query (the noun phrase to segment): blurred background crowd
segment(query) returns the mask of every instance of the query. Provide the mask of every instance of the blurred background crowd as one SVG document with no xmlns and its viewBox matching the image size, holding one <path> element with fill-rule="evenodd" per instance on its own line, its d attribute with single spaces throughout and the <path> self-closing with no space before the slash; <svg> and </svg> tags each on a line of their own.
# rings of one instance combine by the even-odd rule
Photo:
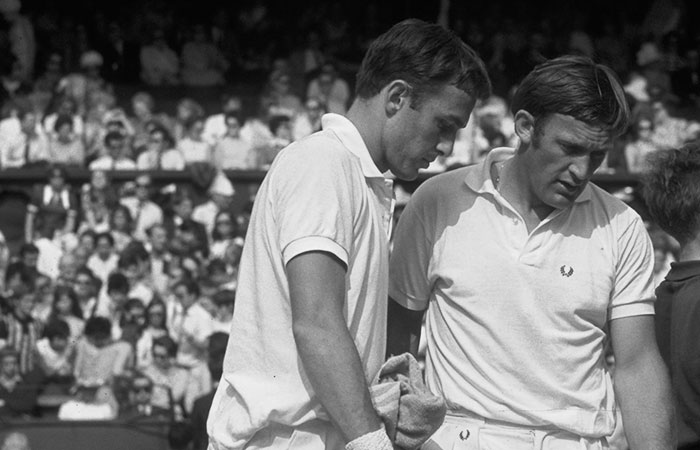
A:
<svg viewBox="0 0 700 450">
<path fill-rule="evenodd" d="M 173 429 L 172 446 L 205 448 L 204 421 L 221 366 L 234 305 L 238 263 L 256 188 L 236 206 L 231 171 L 265 171 L 284 146 L 319 129 L 321 116 L 327 112 L 343 114 L 353 99 L 354 74 L 369 41 L 396 21 L 409 16 L 438 21 L 454 30 L 483 56 L 494 84 L 493 96 L 477 105 L 468 126 L 459 132 L 452 155 L 434 162 L 427 175 L 480 161 L 491 148 L 515 144 L 509 99 L 518 81 L 540 61 L 563 54 L 584 54 L 612 67 L 624 83 L 633 112 L 633 123 L 599 171 L 610 174 L 644 174 L 647 154 L 673 148 L 700 137 L 700 33 L 692 19 L 700 16 L 700 7 L 693 1 L 574 1 L 488 2 L 482 5 L 441 2 L 384 2 L 247 0 L 230 4 L 158 0 L 117 2 L 0 0 L 0 199 L 15 188 L 2 178 L 14 170 L 42 174 L 40 182 L 24 190 L 25 205 L 18 209 L 4 208 L 0 229 L 0 420 L 49 417 L 64 419 L 162 418 L 189 425 Z M 678 245 L 650 223 L 649 230 L 656 248 L 658 280 L 664 277 Z M 191 183 L 153 183 L 159 171 L 185 171 Z M 84 171 L 89 181 L 83 184 L 70 183 L 69 171 Z M 115 174 L 126 171 L 134 177 L 116 182 Z M 399 203 L 405 203 L 409 193 L 399 190 Z M 19 235 L 11 229 L 10 222 L 21 223 Z M 632 198 L 629 189 L 619 195 Z"/>
</svg>

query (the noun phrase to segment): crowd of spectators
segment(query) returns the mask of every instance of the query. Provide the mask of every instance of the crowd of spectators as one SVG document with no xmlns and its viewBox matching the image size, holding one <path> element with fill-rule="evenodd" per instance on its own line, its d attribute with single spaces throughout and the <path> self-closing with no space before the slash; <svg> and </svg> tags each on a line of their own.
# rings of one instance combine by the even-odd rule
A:
<svg viewBox="0 0 700 450">
<path fill-rule="evenodd" d="M 48 176 L 29 193 L 23 244 L 12 254 L 0 235 L 0 419 L 37 416 L 52 408 L 61 420 L 159 417 L 201 425 L 206 420 L 207 402 L 218 379 L 235 301 L 236 275 L 251 205 L 236 210 L 230 205 L 235 188 L 222 170 L 266 170 L 282 147 L 319 129 L 324 112 L 344 114 L 352 99 L 352 74 L 367 42 L 393 20 L 376 3 L 351 14 L 342 2 L 315 4 L 297 13 L 295 22 L 259 0 L 217 10 L 208 20 L 196 14 L 189 20 L 162 1 L 144 2 L 143 10 L 126 18 L 95 9 L 71 17 L 51 8 L 28 11 L 16 0 L 0 0 L 0 169 L 44 168 Z M 647 155 L 700 137 L 700 34 L 685 25 L 681 1 L 677 14 L 657 14 L 652 3 L 647 18 L 634 23 L 624 16 L 609 16 L 597 26 L 557 22 L 556 11 L 538 21 L 524 17 L 522 23 L 485 8 L 478 17 L 456 9 L 439 16 L 485 57 L 494 83 L 494 96 L 478 104 L 467 127 L 459 131 L 452 156 L 438 159 L 428 170 L 436 172 L 479 161 L 493 147 L 515 144 L 509 96 L 520 77 L 543 59 L 565 53 L 585 54 L 612 66 L 624 81 L 635 119 L 629 133 L 618 141 L 601 170 L 616 173 L 644 173 Z M 155 92 L 165 86 L 220 87 L 220 103 L 207 105 L 194 95 L 175 99 L 173 111 L 158 108 Z M 203 199 L 184 186 L 154 186 L 150 170 L 188 170 L 207 191 Z M 652 229 L 661 277 L 677 249 L 668 237 Z M 66 183 L 66 166 L 90 170 L 90 181 L 79 188 Z M 143 171 L 132 180 L 119 184 L 110 181 L 114 171 Z M 118 97 L 122 85 L 138 86 L 128 98 Z M 207 437 L 194 433 L 195 448 L 204 448 Z"/>
</svg>

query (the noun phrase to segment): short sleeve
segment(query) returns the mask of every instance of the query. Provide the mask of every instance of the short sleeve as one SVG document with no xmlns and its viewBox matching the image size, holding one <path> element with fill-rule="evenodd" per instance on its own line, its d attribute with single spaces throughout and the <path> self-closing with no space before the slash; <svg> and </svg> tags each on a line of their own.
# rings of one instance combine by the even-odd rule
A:
<svg viewBox="0 0 700 450">
<path fill-rule="evenodd" d="M 389 294 L 391 298 L 406 308 L 413 310 L 422 310 L 427 308 L 431 290 L 429 267 L 433 251 L 432 219 L 436 216 L 430 212 L 431 198 L 421 186 L 412 197 L 400 217 L 394 237 L 393 246 L 390 262 L 390 275 Z"/>
<path fill-rule="evenodd" d="M 299 254 L 311 251 L 323 251 L 333 254 L 347 265 L 354 240 L 354 220 L 364 185 L 364 177 L 360 171 L 359 164 L 350 152 L 331 139 L 313 139 L 313 148 L 289 147 L 283 151 L 278 162 L 274 168 L 274 191 L 271 199 L 278 231 L 279 243 L 285 264 Z M 314 148 L 325 143 L 329 146 L 326 150 Z"/>
<path fill-rule="evenodd" d="M 630 316 L 654 314 L 654 286 L 653 267 L 654 261 L 652 244 L 642 220 L 635 213 L 629 225 L 624 229 L 617 242 L 618 246 L 618 256 L 615 271 L 615 278 L 611 301 L 611 311 L 610 318 L 613 319 Z"/>
</svg>

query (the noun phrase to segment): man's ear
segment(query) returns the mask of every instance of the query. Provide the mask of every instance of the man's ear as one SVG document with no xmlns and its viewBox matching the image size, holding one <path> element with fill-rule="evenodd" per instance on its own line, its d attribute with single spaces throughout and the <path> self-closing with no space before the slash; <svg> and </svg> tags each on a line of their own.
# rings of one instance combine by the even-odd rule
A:
<svg viewBox="0 0 700 450">
<path fill-rule="evenodd" d="M 410 105 L 410 98 L 412 90 L 410 85 L 405 80 L 394 80 L 385 87 L 385 110 L 387 117 L 391 117 L 397 113 L 400 109 Z"/>
<path fill-rule="evenodd" d="M 525 110 L 518 110 L 514 117 L 515 131 L 521 142 L 523 145 L 528 146 L 532 142 L 535 131 L 535 119 L 530 113 Z"/>
</svg>

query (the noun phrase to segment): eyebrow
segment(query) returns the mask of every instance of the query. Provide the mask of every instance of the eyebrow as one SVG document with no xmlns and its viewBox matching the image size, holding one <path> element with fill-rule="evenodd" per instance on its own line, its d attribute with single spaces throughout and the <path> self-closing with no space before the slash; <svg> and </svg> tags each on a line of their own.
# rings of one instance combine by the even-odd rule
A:
<svg viewBox="0 0 700 450">
<path fill-rule="evenodd" d="M 457 116 L 449 114 L 443 117 L 453 124 L 457 129 L 461 129 L 465 127 L 468 123 L 468 118 L 462 125 L 462 123 L 461 119 Z"/>
</svg>

